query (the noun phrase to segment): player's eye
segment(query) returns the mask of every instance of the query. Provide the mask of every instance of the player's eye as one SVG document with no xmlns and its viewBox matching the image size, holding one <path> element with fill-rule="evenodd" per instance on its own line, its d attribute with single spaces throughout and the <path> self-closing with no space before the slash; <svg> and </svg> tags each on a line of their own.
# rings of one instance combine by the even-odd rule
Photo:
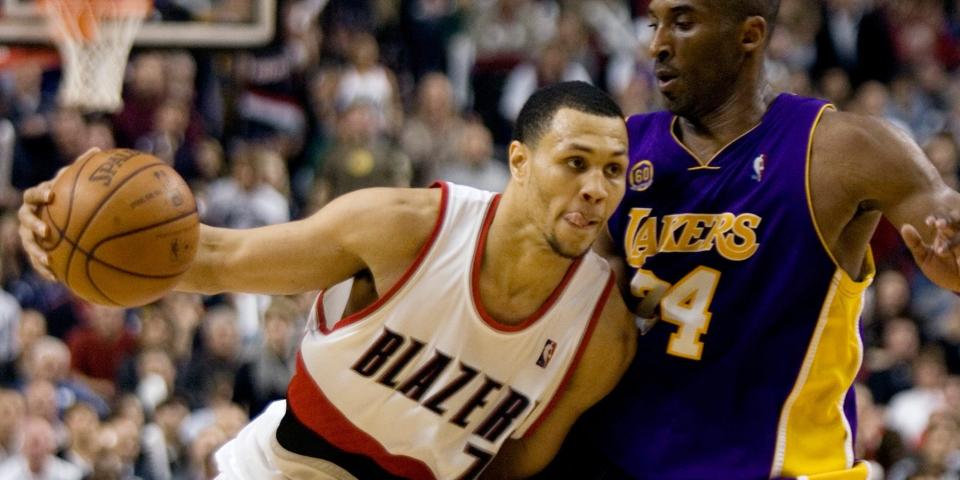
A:
<svg viewBox="0 0 960 480">
<path fill-rule="evenodd" d="M 567 165 L 572 168 L 576 170 L 582 170 L 586 165 L 586 161 L 582 157 L 577 156 L 571 157 L 567 159 Z"/>
<path fill-rule="evenodd" d="M 688 31 L 693 28 L 695 22 L 685 17 L 679 17 L 673 21 L 676 28 L 682 31 Z"/>
<path fill-rule="evenodd" d="M 614 178 L 619 177 L 623 174 L 624 170 L 623 166 L 618 163 L 612 163 L 605 166 L 605 174 L 609 177 Z"/>
</svg>

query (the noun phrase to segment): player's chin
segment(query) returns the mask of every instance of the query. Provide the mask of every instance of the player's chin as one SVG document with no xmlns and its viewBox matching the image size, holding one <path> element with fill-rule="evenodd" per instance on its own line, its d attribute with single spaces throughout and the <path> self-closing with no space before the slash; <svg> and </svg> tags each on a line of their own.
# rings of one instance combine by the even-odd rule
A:
<svg viewBox="0 0 960 480">
<path fill-rule="evenodd" d="M 595 232 L 580 231 L 566 234 L 560 234 L 556 235 L 551 243 L 554 252 L 563 257 L 572 259 L 580 257 L 589 251 L 597 237 Z"/>
<path fill-rule="evenodd" d="M 677 115 L 683 115 L 689 111 L 689 102 L 687 102 L 685 97 L 676 92 L 666 92 L 660 91 L 664 102 L 664 107 L 669 111 Z"/>
</svg>

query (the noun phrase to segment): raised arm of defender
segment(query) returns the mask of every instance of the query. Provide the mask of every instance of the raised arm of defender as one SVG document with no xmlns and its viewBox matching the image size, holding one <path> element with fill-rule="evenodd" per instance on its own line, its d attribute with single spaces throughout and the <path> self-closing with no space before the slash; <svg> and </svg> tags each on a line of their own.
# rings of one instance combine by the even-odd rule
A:
<svg viewBox="0 0 960 480">
<path fill-rule="evenodd" d="M 881 214 L 899 229 L 921 269 L 933 281 L 944 288 L 960 291 L 960 243 L 951 239 L 960 228 L 960 194 L 946 186 L 933 166 L 906 133 L 880 119 L 839 112 L 827 112 L 814 136 L 810 185 L 817 222 L 826 241 L 840 264 L 850 272 L 856 271 L 854 264 L 862 259 L 875 223 Z"/>
</svg>

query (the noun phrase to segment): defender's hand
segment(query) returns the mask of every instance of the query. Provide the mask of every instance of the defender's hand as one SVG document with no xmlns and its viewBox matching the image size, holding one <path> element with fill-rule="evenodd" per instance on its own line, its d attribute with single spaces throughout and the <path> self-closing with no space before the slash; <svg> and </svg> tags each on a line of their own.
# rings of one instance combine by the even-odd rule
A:
<svg viewBox="0 0 960 480">
<path fill-rule="evenodd" d="M 926 243 L 913 225 L 905 224 L 901 229 L 901 235 L 919 267 L 928 278 L 939 286 L 956 291 L 960 291 L 960 238 L 958 234 L 960 227 L 956 221 L 931 216 L 926 219 L 926 224 L 934 229 L 935 234 L 931 243 Z"/>
<path fill-rule="evenodd" d="M 52 228 L 39 218 L 39 213 L 42 207 L 54 201 L 52 187 L 54 183 L 64 172 L 67 168 L 61 168 L 53 179 L 41 183 L 24 191 L 22 204 L 18 211 L 19 231 L 22 247 L 27 254 L 34 269 L 44 277 L 52 281 L 56 279 L 49 267 L 49 257 L 45 250 L 39 246 L 38 239 L 46 239 L 50 234 Z M 75 161 L 80 161 L 100 151 L 100 148 L 93 148 L 78 157 Z"/>
</svg>

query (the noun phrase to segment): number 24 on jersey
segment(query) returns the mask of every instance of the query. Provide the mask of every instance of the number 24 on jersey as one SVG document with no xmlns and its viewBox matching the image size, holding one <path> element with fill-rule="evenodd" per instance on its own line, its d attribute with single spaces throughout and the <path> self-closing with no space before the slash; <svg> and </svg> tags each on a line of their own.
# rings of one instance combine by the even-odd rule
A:
<svg viewBox="0 0 960 480">
<path fill-rule="evenodd" d="M 709 309 L 720 278 L 720 272 L 704 266 L 699 266 L 674 284 L 661 280 L 651 271 L 638 269 L 630 284 L 631 293 L 640 300 L 636 314 L 645 317 L 652 317 L 658 305 L 663 320 L 678 326 L 677 331 L 671 335 L 667 348 L 667 353 L 676 356 L 693 360 L 701 359 L 704 344 L 700 338 L 708 330 L 712 314 Z"/>
</svg>

